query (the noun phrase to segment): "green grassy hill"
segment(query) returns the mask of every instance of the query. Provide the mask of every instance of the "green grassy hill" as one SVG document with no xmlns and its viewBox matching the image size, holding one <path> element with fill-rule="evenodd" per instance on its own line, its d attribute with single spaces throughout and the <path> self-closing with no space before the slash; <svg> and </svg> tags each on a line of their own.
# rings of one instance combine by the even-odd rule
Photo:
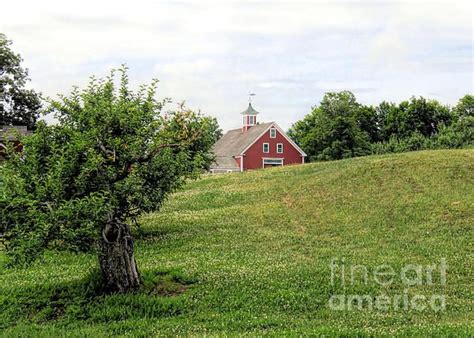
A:
<svg viewBox="0 0 474 338">
<path fill-rule="evenodd" d="M 0 327 L 5 335 L 101 335 L 124 334 L 138 335 L 181 334 L 362 334 L 472 334 L 473 282 L 474 150 L 443 150 L 370 157 L 207 177 L 189 184 L 166 202 L 161 212 L 143 217 L 141 231 L 136 234 L 137 261 L 146 282 L 143 292 L 131 295 L 94 296 L 94 279 L 97 260 L 94 255 L 48 252 L 45 258 L 29 268 L 3 269 L 0 275 Z M 446 311 L 404 309 L 339 311 L 330 309 L 328 302 L 332 295 L 352 295 L 389 296 L 402 295 L 411 299 L 416 295 L 445 295 Z M 441 285 L 439 270 L 433 271 L 433 285 L 423 284 L 409 287 L 401 281 L 399 271 L 408 264 L 438 265 L 444 257 L 448 265 L 446 285 Z M 373 269 L 385 263 L 397 272 L 392 284 L 384 287 L 373 280 Z M 350 265 L 364 265 L 370 273 L 368 283 L 364 283 L 362 272 L 350 283 Z M 331 283 L 331 261 L 338 258 L 336 279 Z M 342 264 L 346 266 L 346 286 L 342 285 Z"/>
</svg>

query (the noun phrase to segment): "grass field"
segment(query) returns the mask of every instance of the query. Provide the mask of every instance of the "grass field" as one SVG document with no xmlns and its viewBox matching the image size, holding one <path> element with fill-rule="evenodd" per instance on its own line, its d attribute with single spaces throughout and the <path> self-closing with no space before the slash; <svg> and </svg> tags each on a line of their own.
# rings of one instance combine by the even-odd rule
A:
<svg viewBox="0 0 474 338">
<path fill-rule="evenodd" d="M 443 150 L 370 157 L 207 177 L 189 184 L 166 202 L 161 212 L 143 216 L 141 231 L 136 233 L 136 257 L 146 285 L 137 294 L 95 296 L 97 260 L 95 255 L 52 252 L 29 268 L 3 268 L 5 256 L 0 253 L 0 331 L 4 336 L 97 335 L 128 335 L 139 336 L 181 334 L 185 335 L 262 334 L 281 335 L 324 334 L 331 335 L 398 334 L 473 335 L 473 294 L 474 150 Z M 370 273 L 379 265 L 386 264 L 399 271 L 408 264 L 439 265 L 443 257 L 447 263 L 447 282 L 442 286 L 439 273 L 433 272 L 433 284 L 406 286 L 398 275 L 390 286 L 379 285 L 370 275 L 367 284 L 361 275 L 343 286 L 341 266 L 364 265 Z M 339 294 L 365 294 L 375 297 L 382 295 L 392 296 L 402 294 L 411 299 L 416 295 L 444 295 L 446 300 L 446 310 L 390 309 L 386 311 L 368 308 L 338 311 L 331 309 L 328 304 L 330 297 Z M 336 257 L 339 263 L 335 283 L 331 282 L 331 262 Z"/>
</svg>

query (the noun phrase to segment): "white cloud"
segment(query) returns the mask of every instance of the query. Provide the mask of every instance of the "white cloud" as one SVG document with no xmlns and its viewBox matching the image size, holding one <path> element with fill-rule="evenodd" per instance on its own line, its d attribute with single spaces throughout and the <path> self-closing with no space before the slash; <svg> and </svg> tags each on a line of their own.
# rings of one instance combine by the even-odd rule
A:
<svg viewBox="0 0 474 338">
<path fill-rule="evenodd" d="M 352 89 L 362 102 L 376 103 L 383 99 L 394 100 L 403 99 L 413 94 L 431 96 L 452 104 L 462 94 L 473 91 L 472 56 L 472 4 L 468 1 L 299 1 L 219 2 L 215 1 L 169 2 L 139 0 L 133 1 L 107 1 L 87 0 L 68 2 L 55 0 L 33 1 L 18 0 L 2 4 L 0 15 L 0 30 L 14 41 L 14 49 L 22 55 L 30 71 L 34 86 L 48 95 L 67 92 L 73 84 L 83 86 L 90 75 L 105 76 L 110 68 L 125 62 L 130 66 L 130 75 L 133 83 L 148 83 L 153 76 L 160 79 L 160 95 L 173 97 L 176 101 L 187 100 L 188 105 L 218 117 L 224 128 L 235 127 L 240 121 L 238 113 L 245 108 L 248 91 L 256 91 L 255 105 L 262 112 L 261 119 L 281 121 L 284 128 L 309 111 L 310 106 L 318 103 L 325 90 Z"/>
<path fill-rule="evenodd" d="M 348 90 L 356 92 L 359 91 L 364 91 L 373 90 L 380 86 L 380 82 L 376 81 L 366 81 L 362 80 L 360 81 L 318 81 L 316 84 L 317 88 L 326 91 L 337 91 Z"/>
<path fill-rule="evenodd" d="M 402 35 L 399 31 L 390 27 L 375 36 L 370 47 L 370 55 L 372 62 L 379 64 L 383 64 L 386 66 L 398 66 L 396 65 L 406 66 L 405 59 L 408 47 L 406 42 L 403 40 Z"/>
<path fill-rule="evenodd" d="M 165 64 L 165 65 L 158 64 L 154 66 L 155 72 L 160 73 L 162 72 L 166 74 L 181 76 L 182 74 L 191 75 L 201 74 L 212 69 L 213 63 L 210 59 L 195 59 L 197 60 L 190 61 L 174 62 Z"/>
</svg>

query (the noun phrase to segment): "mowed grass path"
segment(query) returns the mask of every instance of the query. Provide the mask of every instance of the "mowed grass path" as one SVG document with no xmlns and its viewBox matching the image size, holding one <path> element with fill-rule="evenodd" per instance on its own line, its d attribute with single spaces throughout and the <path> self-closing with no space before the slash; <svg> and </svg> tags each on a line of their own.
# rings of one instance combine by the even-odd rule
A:
<svg viewBox="0 0 474 338">
<path fill-rule="evenodd" d="M 147 283 L 143 291 L 132 295 L 93 296 L 91 279 L 98 264 L 95 255 L 48 252 L 45 259 L 28 268 L 3 269 L 0 275 L 0 327 L 4 335 L 127 335 L 140 336 L 177 334 L 190 335 L 251 334 L 255 335 L 348 334 L 450 334 L 473 335 L 473 299 L 474 149 L 414 152 L 403 154 L 369 157 L 208 177 L 190 183 L 169 198 L 161 211 L 142 217 L 142 231 L 137 232 L 136 254 L 139 267 Z M 446 310 L 369 310 L 337 311 L 329 309 L 328 300 L 334 294 L 389 295 L 405 294 L 409 296 L 441 294 L 446 296 Z M 398 274 L 391 285 L 383 286 L 375 282 L 371 274 L 366 285 L 361 277 L 343 287 L 340 274 L 332 284 L 330 264 L 333 258 L 344 260 L 347 270 L 352 265 L 364 265 L 371 273 L 376 266 L 388 263 Z M 437 269 L 433 274 L 433 284 L 408 287 L 400 281 L 399 270 L 407 264 L 438 265 L 443 257 L 448 263 L 447 283 L 441 286 Z"/>
</svg>

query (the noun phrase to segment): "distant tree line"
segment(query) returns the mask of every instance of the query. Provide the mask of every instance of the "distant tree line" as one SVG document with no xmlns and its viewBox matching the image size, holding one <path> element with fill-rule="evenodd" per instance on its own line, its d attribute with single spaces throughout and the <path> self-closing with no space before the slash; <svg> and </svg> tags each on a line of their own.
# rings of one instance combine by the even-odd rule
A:
<svg viewBox="0 0 474 338">
<path fill-rule="evenodd" d="M 311 112 L 301 120 L 296 122 L 289 130 L 289 134 L 302 148 L 308 155 L 310 161 L 333 160 L 373 154 L 393 153 L 426 149 L 449 148 L 459 148 L 474 145 L 474 96 L 469 94 L 461 98 L 455 107 L 450 107 L 442 104 L 435 100 L 431 100 L 421 97 L 413 97 L 398 104 L 384 101 L 376 106 L 369 106 L 358 103 L 353 93 L 347 91 L 326 93 L 319 106 L 313 107 Z"/>
</svg>

